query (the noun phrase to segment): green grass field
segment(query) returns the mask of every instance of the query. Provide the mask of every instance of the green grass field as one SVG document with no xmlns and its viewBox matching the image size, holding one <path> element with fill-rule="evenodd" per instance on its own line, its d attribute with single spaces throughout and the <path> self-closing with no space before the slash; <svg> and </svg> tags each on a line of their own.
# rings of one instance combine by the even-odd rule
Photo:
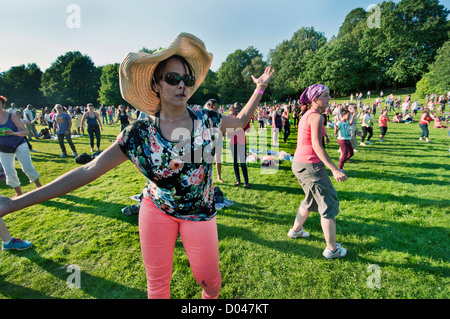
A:
<svg viewBox="0 0 450 319">
<path fill-rule="evenodd" d="M 251 189 L 236 186 L 232 163 L 223 164 L 223 184 L 219 184 L 226 197 L 235 203 L 231 206 L 218 211 L 219 255 L 223 283 L 220 299 L 336 299 L 446 299 L 449 295 L 450 262 L 449 257 L 450 169 L 450 140 L 447 129 L 430 129 L 431 143 L 417 141 L 421 132 L 417 124 L 389 124 L 384 144 L 378 141 L 379 128 L 374 128 L 373 146 L 361 147 L 345 168 L 349 178 L 345 183 L 333 183 L 338 192 L 341 210 L 337 218 L 337 241 L 349 250 L 345 259 L 327 260 L 321 254 L 325 246 L 319 215 L 312 212 L 304 227 L 311 233 L 311 238 L 293 240 L 286 237 L 304 194 L 291 171 L 291 161 L 283 161 L 274 174 L 263 174 L 259 163 L 248 163 Z M 126 162 L 90 184 L 63 196 L 6 216 L 4 220 L 13 236 L 32 241 L 32 248 L 23 252 L 0 251 L 0 299 L 77 299 L 146 298 L 146 278 L 140 250 L 137 215 L 127 216 L 121 213 L 122 207 L 136 203 L 128 197 L 139 193 L 146 180 L 130 162 Z M 78 165 L 71 157 L 59 158 L 60 150 L 57 141 L 40 140 L 31 142 L 38 153 L 32 153 L 33 162 L 41 176 L 41 183 L 45 184 Z M 171 287 L 172 299 L 201 298 L 201 288 L 194 280 L 181 241 L 177 241 L 175 252 L 174 267 Z M 106 126 L 102 134 L 102 149 L 108 147 L 119 131 L 119 125 Z M 295 154 L 297 131 L 293 128 L 287 145 L 281 141 L 279 150 Z M 80 267 L 80 288 L 69 286 L 72 264 Z M 86 136 L 74 138 L 78 153 L 91 151 Z M 339 156 L 337 141 L 333 139 L 326 149 L 336 164 Z M 24 192 L 35 189 L 17 165 Z M 0 186 L 0 195 L 13 197 L 14 191 L 3 182 Z"/>
</svg>

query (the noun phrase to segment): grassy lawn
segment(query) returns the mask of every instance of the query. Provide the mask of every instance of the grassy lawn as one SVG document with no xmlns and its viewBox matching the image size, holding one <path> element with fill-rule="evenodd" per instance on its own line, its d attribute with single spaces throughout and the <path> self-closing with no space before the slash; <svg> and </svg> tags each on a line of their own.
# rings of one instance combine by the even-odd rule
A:
<svg viewBox="0 0 450 319">
<path fill-rule="evenodd" d="M 338 192 L 341 210 L 337 218 L 337 241 L 348 249 L 347 257 L 337 260 L 326 260 L 321 254 L 325 246 L 319 215 L 312 212 L 304 227 L 311 233 L 311 238 L 292 240 L 286 236 L 304 194 L 291 171 L 291 161 L 282 161 L 274 174 L 264 174 L 259 163 L 248 163 L 251 189 L 236 186 L 232 163 L 223 164 L 223 184 L 219 185 L 227 198 L 233 201 L 233 205 L 218 211 L 219 251 L 222 281 L 221 299 L 255 298 L 278 299 L 306 298 L 391 299 L 446 299 L 449 295 L 450 262 L 449 258 L 450 168 L 450 140 L 447 129 L 435 129 L 430 126 L 430 143 L 418 141 L 420 130 L 417 123 L 411 124 L 389 123 L 384 143 L 378 142 L 379 128 L 374 128 L 373 146 L 361 147 L 345 168 L 350 179 L 343 183 L 333 182 Z M 32 248 L 23 252 L 0 251 L 0 298 L 75 299 L 146 298 L 146 278 L 140 250 L 137 215 L 127 216 L 121 213 L 122 207 L 136 203 L 128 197 L 139 193 L 146 180 L 129 161 L 90 184 L 66 195 L 6 216 L 5 221 L 12 235 L 34 242 Z M 45 184 L 78 165 L 71 157 L 59 158 L 60 150 L 57 141 L 40 140 L 31 142 L 38 153 L 32 153 L 33 162 L 41 176 L 41 183 Z M 171 289 L 173 298 L 201 298 L 201 288 L 194 280 L 181 241 L 177 241 Z M 108 147 L 119 131 L 119 125 L 106 126 L 102 134 L 102 149 Z M 279 150 L 295 154 L 297 131 L 293 128 L 287 144 L 281 141 Z M 72 264 L 80 267 L 80 288 L 67 286 Z M 90 151 L 88 136 L 73 138 L 79 154 Z M 336 164 L 339 156 L 336 140 L 332 139 L 326 149 Z M 35 189 L 17 165 L 24 192 Z M 14 191 L 3 182 L 0 186 L 0 195 L 13 197 Z M 369 285 L 376 274 L 379 278 L 380 288 Z M 374 266 L 379 272 L 372 272 Z"/>
</svg>

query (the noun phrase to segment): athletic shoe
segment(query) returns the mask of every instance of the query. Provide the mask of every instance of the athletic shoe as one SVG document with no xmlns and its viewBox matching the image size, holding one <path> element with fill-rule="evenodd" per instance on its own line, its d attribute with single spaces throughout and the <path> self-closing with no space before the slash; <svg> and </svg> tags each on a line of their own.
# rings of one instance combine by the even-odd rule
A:
<svg viewBox="0 0 450 319">
<path fill-rule="evenodd" d="M 67 156 L 67 154 L 65 153 L 63 153 L 58 157 L 62 158 Z"/>
<path fill-rule="evenodd" d="M 306 232 L 303 228 L 299 231 L 295 231 L 291 228 L 288 233 L 287 236 L 293 239 L 303 237 L 301 238 L 306 238 L 310 236 L 310 233 Z"/>
<path fill-rule="evenodd" d="M 73 157 L 75 157 L 79 155 L 75 152 L 73 152 Z"/>
<path fill-rule="evenodd" d="M 372 145 L 373 143 L 369 141 L 366 141 L 366 143 Z"/>
<path fill-rule="evenodd" d="M 344 248 L 338 243 L 336 245 L 337 249 L 333 252 L 331 251 L 327 248 L 323 251 L 323 255 L 324 257 L 329 259 L 336 258 L 341 258 L 345 256 L 347 252 L 348 251 Z"/>
<path fill-rule="evenodd" d="M 368 146 L 363 142 L 361 142 L 360 145 L 363 146 Z"/>
<path fill-rule="evenodd" d="M 379 142 L 384 142 L 384 140 L 382 139 L 380 139 Z"/>
<path fill-rule="evenodd" d="M 28 241 L 24 241 L 20 239 L 16 238 L 12 238 L 8 244 L 2 243 L 2 250 L 6 250 L 5 251 L 13 249 L 18 250 L 24 250 L 29 248 L 32 244 L 32 243 Z"/>
</svg>

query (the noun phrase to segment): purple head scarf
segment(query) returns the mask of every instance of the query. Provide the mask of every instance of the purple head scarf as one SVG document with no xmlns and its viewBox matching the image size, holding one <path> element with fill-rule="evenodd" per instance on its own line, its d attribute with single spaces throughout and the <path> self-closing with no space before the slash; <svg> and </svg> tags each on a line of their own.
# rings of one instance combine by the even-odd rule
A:
<svg viewBox="0 0 450 319">
<path fill-rule="evenodd" d="M 307 105 L 311 103 L 313 99 L 319 96 L 327 89 L 328 89 L 325 85 L 321 84 L 315 84 L 306 88 L 304 92 L 302 94 L 300 98 L 301 105 Z"/>
</svg>

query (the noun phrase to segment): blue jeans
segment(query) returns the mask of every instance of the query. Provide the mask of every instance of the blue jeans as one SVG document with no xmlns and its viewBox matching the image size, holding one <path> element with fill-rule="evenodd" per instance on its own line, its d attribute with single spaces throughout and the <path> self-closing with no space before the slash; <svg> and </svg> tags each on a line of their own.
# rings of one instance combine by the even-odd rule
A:
<svg viewBox="0 0 450 319">
<path fill-rule="evenodd" d="M 420 136 L 422 139 L 423 137 L 427 138 L 429 137 L 429 133 L 428 126 L 427 124 L 419 124 L 419 126 L 422 130 L 422 132 Z"/>
</svg>

